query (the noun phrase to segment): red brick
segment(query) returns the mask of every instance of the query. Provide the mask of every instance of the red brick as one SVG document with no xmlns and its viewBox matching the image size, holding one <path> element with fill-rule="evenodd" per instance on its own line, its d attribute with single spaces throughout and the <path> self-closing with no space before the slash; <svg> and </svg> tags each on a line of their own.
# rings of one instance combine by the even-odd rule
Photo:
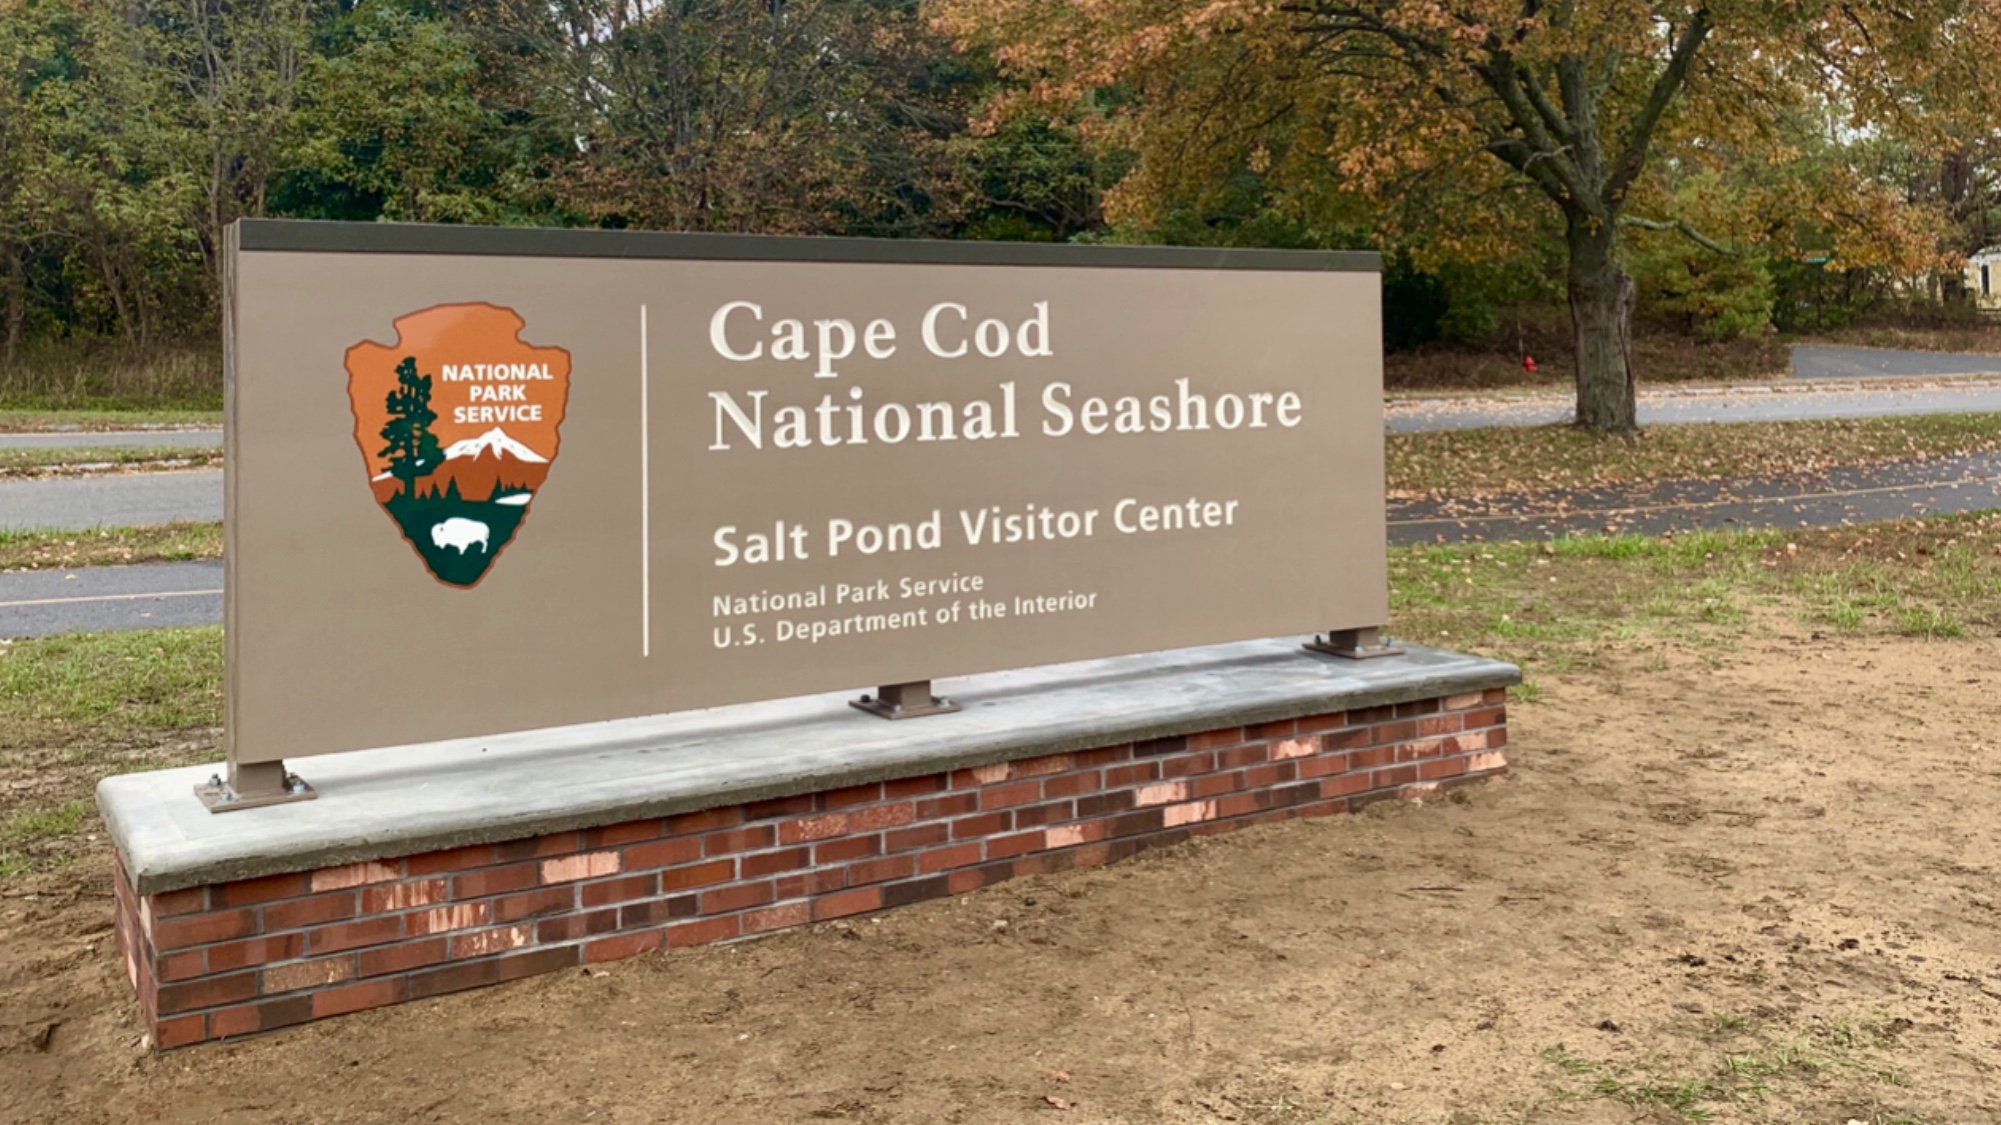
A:
<svg viewBox="0 0 2001 1125">
<path fill-rule="evenodd" d="M 723 806 L 717 808 L 682 814 L 669 818 L 663 826 L 663 835 L 697 834 L 735 826 L 741 822 L 743 814 L 742 806 Z"/>
<path fill-rule="evenodd" d="M 884 837 L 884 851 L 892 853 L 933 846 L 949 839 L 949 825 L 942 823 L 929 823 L 888 831 Z"/>
<path fill-rule="evenodd" d="M 952 822 L 952 834 L 954 839 L 964 839 L 989 836 L 1008 831 L 1012 825 L 1012 816 L 1004 811 L 962 818 Z"/>
<path fill-rule="evenodd" d="M 967 792 L 948 794 L 916 802 L 916 819 L 924 821 L 944 819 L 969 813 L 977 809 L 978 794 Z"/>
<path fill-rule="evenodd" d="M 256 1004 L 224 1009 L 210 1013 L 208 1019 L 209 1039 L 219 1039 L 272 1030 L 305 1022 L 313 1018 L 311 997 L 306 995 L 263 1001 Z"/>
<path fill-rule="evenodd" d="M 916 777 L 893 780 L 886 783 L 884 788 L 885 798 L 889 800 L 898 800 L 940 792 L 949 786 L 949 778 L 943 774 L 930 774 Z"/>
<path fill-rule="evenodd" d="M 1346 712 L 1335 712 L 1321 715 L 1300 717 L 1296 722 L 1296 730 L 1299 735 L 1304 735 L 1334 730 L 1347 725 L 1349 716 Z"/>
<path fill-rule="evenodd" d="M 776 843 L 776 832 L 772 825 L 766 824 L 739 828 L 710 834 L 703 838 L 704 854 L 711 857 L 770 848 Z"/>
<path fill-rule="evenodd" d="M 1487 735 L 1487 749 L 1492 750 L 1498 750 L 1504 748 L 1507 744 L 1507 732 L 1505 728 L 1498 727 L 1488 730 Z"/>
<path fill-rule="evenodd" d="M 258 995 L 259 973 L 252 971 L 223 976 L 211 976 L 188 982 L 162 986 L 157 991 L 158 1011 L 163 1015 L 242 1002 Z"/>
<path fill-rule="evenodd" d="M 415 1000 L 495 983 L 499 980 L 496 960 L 484 960 L 446 966 L 413 973 L 403 979 L 406 999 Z"/>
<path fill-rule="evenodd" d="M 207 971 L 206 952 L 200 948 L 162 956 L 158 964 L 158 979 L 162 982 L 171 982 L 205 975 Z"/>
<path fill-rule="evenodd" d="M 348 889 L 368 884 L 398 880 L 403 877 L 400 860 L 385 862 L 367 861 L 313 871 L 310 877 L 310 888 L 313 893 Z"/>
<path fill-rule="evenodd" d="M 1178 755 L 1161 760 L 1161 778 L 1189 777 L 1209 772 L 1216 768 L 1215 754 L 1206 753 Z"/>
<path fill-rule="evenodd" d="M 1370 727 L 1354 727 L 1325 733 L 1321 737 L 1324 751 L 1345 751 L 1361 749 L 1370 745 Z"/>
<path fill-rule="evenodd" d="M 466 960 L 510 952 L 531 945 L 534 935 L 534 926 L 524 923 L 452 935 L 450 939 L 452 960 Z"/>
<path fill-rule="evenodd" d="M 1074 803 L 1069 801 L 1060 801 L 1018 808 L 1014 812 L 1014 828 L 1024 829 L 1061 821 L 1072 819 L 1074 815 Z"/>
<path fill-rule="evenodd" d="M 870 783 L 822 792 L 816 796 L 816 805 L 823 810 L 838 809 L 873 803 L 882 800 L 882 783 Z"/>
<path fill-rule="evenodd" d="M 1072 756 L 1076 766 L 1081 769 L 1096 769 L 1114 763 L 1128 760 L 1131 756 L 1132 749 L 1130 745 L 1116 745 L 1077 752 L 1073 752 Z"/>
<path fill-rule="evenodd" d="M 1395 764 L 1395 747 L 1377 747 L 1351 752 L 1347 758 L 1351 769 L 1368 769 Z"/>
<path fill-rule="evenodd" d="M 545 885 L 603 877 L 619 873 L 622 869 L 622 854 L 616 851 L 599 851 L 545 859 L 541 862 L 539 870 L 540 881 Z"/>
<path fill-rule="evenodd" d="M 914 805 L 907 803 L 878 805 L 854 810 L 848 814 L 848 830 L 855 833 L 874 832 L 910 824 L 915 820 Z"/>
<path fill-rule="evenodd" d="M 769 819 L 791 818 L 810 813 L 814 810 L 813 794 L 807 793 L 755 802 L 744 807 L 743 820 L 747 822 Z"/>
<path fill-rule="evenodd" d="M 539 944 L 553 944 L 577 940 L 584 937 L 610 932 L 620 925 L 621 908 L 609 908 L 585 913 L 575 913 L 541 920 L 537 924 L 536 939 Z"/>
<path fill-rule="evenodd" d="M 1241 728 L 1227 728 L 1193 734 L 1189 738 L 1190 749 L 1198 750 L 1214 750 L 1235 745 L 1243 741 L 1245 731 Z"/>
<path fill-rule="evenodd" d="M 1152 739 L 1132 744 L 1132 754 L 1134 758 L 1165 756 L 1182 753 L 1187 749 L 1188 741 L 1187 736 L 1177 735 Z"/>
<path fill-rule="evenodd" d="M 759 882 L 725 887 L 703 893 L 700 897 L 700 911 L 704 914 L 724 914 L 770 903 L 776 900 L 774 885 L 769 882 Z"/>
<path fill-rule="evenodd" d="M 368 977 L 401 972 L 443 962 L 448 956 L 448 937 L 436 937 L 423 940 L 364 950 L 357 956 L 357 976 Z"/>
<path fill-rule="evenodd" d="M 1104 772 L 1104 784 L 1107 789 L 1122 788 L 1149 781 L 1157 780 L 1159 776 L 1159 762 L 1149 760 L 1107 768 Z"/>
<path fill-rule="evenodd" d="M 216 907 L 237 907 L 302 896 L 308 893 L 308 876 L 303 871 L 225 884 L 212 888 L 212 901 Z"/>
<path fill-rule="evenodd" d="M 758 853 L 741 857 L 739 863 L 743 877 L 754 878 L 804 867 L 810 862 L 810 850 L 804 846 L 784 850 Z"/>
<path fill-rule="evenodd" d="M 367 887 L 361 891 L 363 914 L 387 913 L 445 902 L 450 897 L 451 881 L 446 878 L 436 878 Z"/>
<path fill-rule="evenodd" d="M 813 847 L 813 863 L 822 866 L 841 863 L 868 856 L 879 854 L 881 850 L 881 838 L 875 835 L 846 837 L 824 841 Z"/>
<path fill-rule="evenodd" d="M 624 823 L 585 830 L 583 834 L 582 846 L 586 851 L 620 847 L 658 839 L 662 833 L 662 820 L 652 819 Z"/>
<path fill-rule="evenodd" d="M 363 982 L 315 993 L 312 997 L 312 1015 L 315 1019 L 350 1013 L 395 1003 L 400 999 L 400 980 L 390 979 Z"/>
<path fill-rule="evenodd" d="M 659 930 L 611 936 L 590 941 L 584 947 L 583 959 L 586 964 L 621 960 L 659 949 L 662 944 L 662 935 Z"/>
<path fill-rule="evenodd" d="M 1296 779 L 1297 769 L 1292 762 L 1284 762 L 1255 767 L 1244 771 L 1244 788 L 1252 790 L 1265 789 Z"/>
<path fill-rule="evenodd" d="M 720 917 L 709 918 L 668 927 L 665 932 L 665 945 L 674 948 L 678 948 L 711 943 L 737 937 L 740 932 L 740 915 L 725 915 Z"/>
<path fill-rule="evenodd" d="M 156 918 L 170 917 L 202 911 L 208 908 L 207 887 L 192 887 L 145 896 L 152 915 Z"/>
<path fill-rule="evenodd" d="M 735 877 L 735 860 L 722 859 L 706 863 L 666 870 L 660 873 L 662 893 L 668 893 L 677 890 L 725 882 Z"/>
<path fill-rule="evenodd" d="M 1415 718 L 1435 714 L 1439 711 L 1439 702 L 1437 699 L 1419 700 L 1396 704 L 1396 717 L 1400 719 L 1407 718 Z"/>
<path fill-rule="evenodd" d="M 845 868 L 831 868 L 814 870 L 780 878 L 776 884 L 777 895 L 781 899 L 813 897 L 837 891 L 845 886 Z"/>
<path fill-rule="evenodd" d="M 406 857 L 405 864 L 408 876 L 413 878 L 450 873 L 489 866 L 495 862 L 495 849 L 490 843 Z"/>
<path fill-rule="evenodd" d="M 846 834 L 848 821 L 845 814 L 834 813 L 825 815 L 798 819 L 781 823 L 779 827 L 779 838 L 782 843 L 789 845 L 803 842 L 826 839 Z"/>
<path fill-rule="evenodd" d="M 319 988 L 331 984 L 352 979 L 356 974 L 356 958 L 352 956 L 336 956 L 313 961 L 304 961 L 266 967 L 262 973 L 262 993 L 267 996 L 282 993 Z"/>
<path fill-rule="evenodd" d="M 649 897 L 658 893 L 659 881 L 657 874 L 649 872 L 626 877 L 581 884 L 580 889 L 582 905 L 588 908 Z"/>
<path fill-rule="evenodd" d="M 1426 717 L 1418 720 L 1418 737 L 1423 738 L 1431 738 L 1454 734 L 1463 729 L 1462 716 L 1455 714 L 1444 714 Z"/>
<path fill-rule="evenodd" d="M 355 917 L 357 911 L 358 893 L 350 890 L 267 905 L 262 910 L 262 928 L 265 933 L 313 926 Z"/>
<path fill-rule="evenodd" d="M 972 841 L 922 853 L 917 858 L 919 871 L 927 874 L 954 868 L 969 866 L 979 863 L 985 858 L 983 842 Z"/>
<path fill-rule="evenodd" d="M 1460 776 L 1467 771 L 1467 760 L 1461 757 L 1430 760 L 1420 763 L 1418 768 L 1419 780 L 1432 781 Z"/>
<path fill-rule="evenodd" d="M 617 928 L 623 930 L 653 927 L 673 920 L 693 917 L 699 913 L 699 896 L 691 893 L 664 899 L 653 899 L 619 907 Z"/>
<path fill-rule="evenodd" d="M 1136 798 L 1134 790 L 1124 789 L 1081 796 L 1076 802 L 1077 814 L 1080 818 L 1094 818 L 1120 812 L 1134 807 Z"/>
<path fill-rule="evenodd" d="M 1095 771 L 1067 774 L 1045 778 L 1042 784 L 1044 798 L 1057 798 L 1074 796 L 1093 791 L 1101 787 L 1102 781 L 1101 775 Z"/>
<path fill-rule="evenodd" d="M 976 767 L 954 770 L 950 776 L 952 787 L 956 789 L 976 788 L 1001 783 L 1009 779 L 1009 770 L 1006 762 L 999 762 Z"/>
<path fill-rule="evenodd" d="M 1370 789 L 1370 774 L 1363 772 L 1355 772 L 1328 778 L 1321 783 L 1321 795 L 1326 798 L 1338 798 L 1366 792 Z"/>
<path fill-rule="evenodd" d="M 1111 861 L 1111 846 L 1105 842 L 1078 847 L 1069 853 L 1073 869 L 1103 866 Z"/>
<path fill-rule="evenodd" d="M 980 808 L 989 810 L 1009 807 L 1038 800 L 1041 795 L 1041 783 L 1033 779 L 985 787 L 979 791 Z"/>
<path fill-rule="evenodd" d="M 881 888 L 872 886 L 825 895 L 813 902 L 812 911 L 814 921 L 824 921 L 880 909 L 882 892 Z"/>
<path fill-rule="evenodd" d="M 1370 777 L 1370 787 L 1376 789 L 1392 788 L 1408 784 L 1417 780 L 1417 770 L 1415 766 L 1408 765 L 1373 771 Z"/>
<path fill-rule="evenodd" d="M 256 932 L 257 913 L 249 909 L 228 910 L 154 920 L 152 942 L 155 949 L 162 952 L 174 949 L 246 937 Z"/>
<path fill-rule="evenodd" d="M 1316 757 L 1304 759 L 1297 762 L 1297 776 L 1303 779 L 1329 776 L 1347 771 L 1350 767 L 1349 754 L 1323 754 Z"/>
<path fill-rule="evenodd" d="M 1221 752 L 1217 757 L 1216 767 L 1221 770 L 1235 770 L 1248 766 L 1264 763 L 1270 757 L 1270 746 L 1266 743 L 1257 743 Z"/>
<path fill-rule="evenodd" d="M 1046 838 L 1042 830 L 1007 836 L 998 836 L 987 841 L 987 854 L 990 859 L 1006 858 L 1043 848 Z"/>
<path fill-rule="evenodd" d="M 1192 779 L 1189 790 L 1190 796 L 1197 798 L 1208 798 L 1235 791 L 1242 786 L 1242 775 L 1238 773 L 1219 773 Z"/>
<path fill-rule="evenodd" d="M 701 858 L 702 848 L 700 838 L 681 837 L 644 844 L 629 846 L 624 850 L 624 868 L 628 871 L 666 867 L 687 863 Z"/>
<path fill-rule="evenodd" d="M 496 846 L 495 856 L 496 862 L 505 863 L 567 856 L 581 851 L 581 836 L 579 832 L 572 831 L 507 842 Z"/>
<path fill-rule="evenodd" d="M 804 925 L 810 920 L 810 904 L 804 901 L 797 901 L 748 912 L 741 918 L 741 930 L 745 935 L 767 932 Z"/>
<path fill-rule="evenodd" d="M 889 885 L 882 889 L 882 906 L 885 910 L 945 896 L 950 893 L 949 876 L 941 875 Z"/>
<path fill-rule="evenodd" d="M 577 893 L 575 885 L 544 889 L 506 896 L 491 900 L 491 919 L 496 922 L 508 922 L 572 910 L 577 906 Z"/>
<path fill-rule="evenodd" d="M 1496 704 L 1505 702 L 1507 694 L 1506 688 L 1495 688 L 1486 690 L 1483 694 L 1483 702 L 1490 704 Z"/>
<path fill-rule="evenodd" d="M 256 938 L 212 946 L 207 949 L 207 972 L 212 974 L 261 965 L 273 961 L 296 959 L 303 954 L 303 934 L 293 932 L 280 935 Z"/>
<path fill-rule="evenodd" d="M 1247 740 L 1258 741 L 1269 741 L 1291 737 L 1297 732 L 1296 719 L 1285 719 L 1246 727 Z"/>
<path fill-rule="evenodd" d="M 573 968 L 582 962 L 579 946 L 572 945 L 537 950 L 501 958 L 497 963 L 497 978 L 502 981 L 520 979 L 524 977 Z"/>
<path fill-rule="evenodd" d="M 353 922 L 330 925 L 311 931 L 308 936 L 310 951 L 316 954 L 330 953 L 397 940 L 403 936 L 403 916 L 393 916 L 368 918 Z"/>
<path fill-rule="evenodd" d="M 491 918 L 491 901 L 461 903 L 417 912 L 407 915 L 407 931 L 411 937 L 469 929 L 487 925 Z"/>
<path fill-rule="evenodd" d="M 1032 758 L 1019 760 L 1011 763 L 1011 776 L 1017 778 L 1037 777 L 1064 772 L 1072 768 L 1073 762 L 1069 754 L 1053 754 Z"/>
<path fill-rule="evenodd" d="M 1046 830 L 1044 843 L 1046 847 L 1053 849 L 1073 847 L 1102 839 L 1106 831 L 1106 823 L 1097 821 L 1052 827 Z"/>
<path fill-rule="evenodd" d="M 155 1048 L 162 1050 L 167 1050 L 199 1042 L 207 1037 L 205 1017 L 199 1013 L 160 1021 L 155 1027 L 153 1034 Z"/>
<path fill-rule="evenodd" d="M 1416 737 L 1416 723 L 1413 719 L 1393 722 L 1375 724 L 1371 728 L 1370 739 L 1373 744 L 1382 745 L 1407 741 Z"/>
<path fill-rule="evenodd" d="M 537 885 L 539 865 L 531 860 L 507 865 L 466 872 L 455 877 L 452 882 L 452 897 L 459 899 L 480 898 L 525 890 Z"/>
<path fill-rule="evenodd" d="M 915 857 L 910 855 L 895 855 L 852 864 L 848 867 L 848 885 L 855 886 L 907 877 L 915 873 L 916 869 Z"/>
</svg>

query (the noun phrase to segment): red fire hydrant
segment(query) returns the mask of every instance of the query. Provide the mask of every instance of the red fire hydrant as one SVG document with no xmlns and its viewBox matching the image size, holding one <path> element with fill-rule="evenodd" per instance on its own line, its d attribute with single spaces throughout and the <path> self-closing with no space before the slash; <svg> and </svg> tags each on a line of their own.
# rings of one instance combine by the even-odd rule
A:
<svg viewBox="0 0 2001 1125">
<path fill-rule="evenodd" d="M 1523 369 L 1528 373 L 1533 374 L 1538 371 L 1537 364 L 1533 356 L 1525 356 L 1523 362 Z"/>
</svg>

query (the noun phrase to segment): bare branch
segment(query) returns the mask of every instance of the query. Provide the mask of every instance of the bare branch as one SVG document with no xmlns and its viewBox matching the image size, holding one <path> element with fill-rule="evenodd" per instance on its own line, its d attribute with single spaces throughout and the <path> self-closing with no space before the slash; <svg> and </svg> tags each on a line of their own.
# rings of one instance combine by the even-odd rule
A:
<svg viewBox="0 0 2001 1125">
<path fill-rule="evenodd" d="M 1624 215 L 1619 218 L 1620 225 L 1655 231 L 1679 233 L 1696 244 L 1714 253 L 1731 258 L 1747 257 L 1748 251 L 1730 248 L 1701 233 L 1684 220 L 1653 220 L 1630 215 Z"/>
</svg>

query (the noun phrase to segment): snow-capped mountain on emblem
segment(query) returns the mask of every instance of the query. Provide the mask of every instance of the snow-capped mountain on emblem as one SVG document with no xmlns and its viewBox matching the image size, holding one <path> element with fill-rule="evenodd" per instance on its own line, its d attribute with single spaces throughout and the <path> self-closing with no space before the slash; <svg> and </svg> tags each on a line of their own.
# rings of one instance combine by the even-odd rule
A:
<svg viewBox="0 0 2001 1125">
<path fill-rule="evenodd" d="M 485 303 L 436 306 L 398 319 L 395 343 L 361 342 L 348 350 L 349 398 L 372 494 L 436 578 L 453 587 L 475 586 L 516 536 L 557 455 L 571 367 L 566 349 L 530 345 L 520 338 L 526 323 L 515 311 Z"/>
</svg>

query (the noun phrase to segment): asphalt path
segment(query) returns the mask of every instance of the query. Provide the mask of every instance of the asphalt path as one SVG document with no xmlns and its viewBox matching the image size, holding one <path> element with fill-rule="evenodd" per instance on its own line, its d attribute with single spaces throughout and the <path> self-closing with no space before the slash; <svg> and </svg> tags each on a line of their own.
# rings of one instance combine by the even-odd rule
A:
<svg viewBox="0 0 2001 1125">
<path fill-rule="evenodd" d="M 1760 387 L 1642 391 L 1636 402 L 1641 426 L 1723 422 L 1773 422 L 1953 413 L 2001 412 L 2001 381 L 1982 380 L 1919 385 L 1831 387 Z M 1535 393 L 1504 397 L 1390 400 L 1385 409 L 1385 426 L 1390 433 L 1432 432 L 1484 428 L 1566 424 L 1574 420 L 1573 399 L 1563 394 Z"/>
<path fill-rule="evenodd" d="M 92 632 L 216 624 L 222 617 L 223 565 L 219 560 L 191 562 L 0 573 L 0 637 L 36 637 L 71 631 Z"/>
<path fill-rule="evenodd" d="M 0 449 L 101 448 L 123 448 L 127 447 L 218 448 L 224 443 L 221 430 L 142 430 L 138 431 L 74 431 L 19 433 L 0 433 Z"/>
<path fill-rule="evenodd" d="M 220 521 L 223 516 L 223 487 L 221 470 L 123 473 L 0 481 L 0 530 L 81 530 L 101 526 L 135 526 L 182 521 Z"/>
<path fill-rule="evenodd" d="M 1814 345 L 1795 345 L 1790 353 L 1793 376 L 1805 379 L 1894 377 L 1926 377 L 1980 375 L 2001 375 L 2001 356 L 1989 355 Z"/>
</svg>

